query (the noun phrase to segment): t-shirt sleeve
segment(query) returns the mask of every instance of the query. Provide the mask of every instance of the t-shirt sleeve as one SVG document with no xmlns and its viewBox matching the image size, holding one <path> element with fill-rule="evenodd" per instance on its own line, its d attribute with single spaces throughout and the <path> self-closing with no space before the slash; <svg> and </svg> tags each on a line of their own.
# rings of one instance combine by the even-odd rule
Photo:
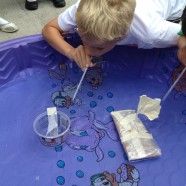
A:
<svg viewBox="0 0 186 186">
<path fill-rule="evenodd" d="M 62 13 L 58 16 L 58 23 L 59 27 L 65 32 L 68 32 L 73 30 L 76 26 L 76 18 L 75 18 L 78 6 L 80 1 L 77 2 L 77 3 L 68 8 Z"/>
<path fill-rule="evenodd" d="M 155 39 L 154 43 L 155 47 L 159 47 L 160 49 L 161 45 L 163 47 L 167 47 L 177 45 L 177 40 L 179 36 L 178 34 L 179 30 L 180 32 L 181 26 L 180 24 L 167 21 L 162 21 L 162 23 L 160 23 L 160 26 L 162 26 L 162 28 L 159 34 L 158 33 L 158 37 L 157 42 Z"/>
<path fill-rule="evenodd" d="M 179 36 L 178 35 L 179 30 L 180 32 L 181 26 L 182 25 L 175 23 L 164 20 L 160 20 L 158 24 L 156 25 L 157 27 L 157 32 L 152 32 L 152 45 L 157 48 L 162 48 L 166 47 L 175 46 L 177 44 L 177 40 Z"/>
<path fill-rule="evenodd" d="M 173 46 L 177 44 L 178 34 L 177 34 L 181 29 L 181 25 L 179 24 L 168 21 L 163 17 L 162 13 L 155 11 L 144 10 L 144 8 L 143 7 L 139 7 L 136 11 L 134 17 L 130 30 L 132 35 L 136 38 L 138 39 L 139 43 L 144 43 L 144 46 L 150 46 L 150 48 L 163 48 Z M 152 6 L 149 2 L 149 7 Z M 143 44 L 142 47 L 140 48 L 143 48 Z"/>
</svg>

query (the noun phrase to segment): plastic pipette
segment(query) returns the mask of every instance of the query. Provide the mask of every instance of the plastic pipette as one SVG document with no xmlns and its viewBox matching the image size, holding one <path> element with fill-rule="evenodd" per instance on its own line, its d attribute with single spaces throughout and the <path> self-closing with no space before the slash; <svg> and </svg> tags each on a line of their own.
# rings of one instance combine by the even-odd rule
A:
<svg viewBox="0 0 186 186">
<path fill-rule="evenodd" d="M 84 78 L 88 69 L 89 68 L 85 68 L 82 76 L 77 87 L 72 100 L 74 102 L 75 99 L 78 92 L 80 88 Z M 101 56 L 97 57 L 93 57 L 92 59 L 92 63 L 95 64 L 99 64 L 105 62 L 104 60 L 103 62 L 103 57 Z"/>
<path fill-rule="evenodd" d="M 81 78 L 75 92 L 72 100 L 73 102 L 74 100 L 75 99 L 78 92 L 80 88 L 84 78 L 88 69 L 89 68 L 85 68 L 85 69 Z"/>
</svg>

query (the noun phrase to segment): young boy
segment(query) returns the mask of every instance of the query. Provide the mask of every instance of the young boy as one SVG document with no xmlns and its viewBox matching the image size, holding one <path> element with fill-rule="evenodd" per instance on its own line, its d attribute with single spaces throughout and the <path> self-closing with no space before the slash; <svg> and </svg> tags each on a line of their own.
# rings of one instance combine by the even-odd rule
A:
<svg viewBox="0 0 186 186">
<path fill-rule="evenodd" d="M 171 22 L 181 17 L 184 8 L 186 4 L 186 1 L 180 0 L 125 0 L 80 0 L 65 11 L 56 18 L 48 23 L 43 29 L 43 35 L 48 42 L 52 46 L 61 53 L 72 59 L 82 68 L 92 66 L 91 60 L 91 56 L 99 56 L 111 50 L 116 44 L 125 45 L 134 45 L 140 48 L 162 48 L 176 45 L 179 37 L 177 33 L 181 30 L 181 25 L 173 22 Z M 83 45 L 74 48 L 65 41 L 63 37 L 64 33 L 71 31 L 76 29 L 81 38 Z"/>
</svg>

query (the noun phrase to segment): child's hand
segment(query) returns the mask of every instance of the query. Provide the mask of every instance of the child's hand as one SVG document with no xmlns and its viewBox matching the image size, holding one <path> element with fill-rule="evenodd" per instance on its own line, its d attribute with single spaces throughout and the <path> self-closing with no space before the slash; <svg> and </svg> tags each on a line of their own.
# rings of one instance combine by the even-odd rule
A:
<svg viewBox="0 0 186 186">
<path fill-rule="evenodd" d="M 178 58 L 183 65 L 186 66 L 186 46 L 183 47 L 178 49 L 178 54 L 177 52 Z"/>
<path fill-rule="evenodd" d="M 183 65 L 186 66 L 186 37 L 184 36 L 180 36 L 178 40 L 178 50 L 177 54 L 178 58 Z"/>
<path fill-rule="evenodd" d="M 72 49 L 69 53 L 69 57 L 76 62 L 79 67 L 83 69 L 85 68 L 94 66 L 92 62 L 91 63 L 91 58 L 87 53 L 86 48 L 83 46 L 81 45 L 76 48 Z"/>
</svg>

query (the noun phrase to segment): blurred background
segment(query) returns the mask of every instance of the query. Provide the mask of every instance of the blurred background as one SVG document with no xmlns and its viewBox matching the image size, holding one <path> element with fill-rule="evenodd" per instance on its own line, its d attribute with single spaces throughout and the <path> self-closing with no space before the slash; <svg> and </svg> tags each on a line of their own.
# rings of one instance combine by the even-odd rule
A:
<svg viewBox="0 0 186 186">
<path fill-rule="evenodd" d="M 56 17 L 67 8 L 76 2 L 78 0 L 66 0 L 66 6 L 62 8 L 57 8 L 54 6 L 52 1 L 48 0 L 38 0 L 38 9 L 36 10 L 27 10 L 25 7 L 25 0 L 0 0 L 0 17 L 1 17 L 7 20 L 7 21 L 15 23 L 18 27 L 19 29 L 17 32 L 13 33 L 7 33 L 0 31 L 0 42 L 20 37 L 41 33 L 41 31 L 43 27 L 47 22 L 55 17 Z"/>
</svg>

